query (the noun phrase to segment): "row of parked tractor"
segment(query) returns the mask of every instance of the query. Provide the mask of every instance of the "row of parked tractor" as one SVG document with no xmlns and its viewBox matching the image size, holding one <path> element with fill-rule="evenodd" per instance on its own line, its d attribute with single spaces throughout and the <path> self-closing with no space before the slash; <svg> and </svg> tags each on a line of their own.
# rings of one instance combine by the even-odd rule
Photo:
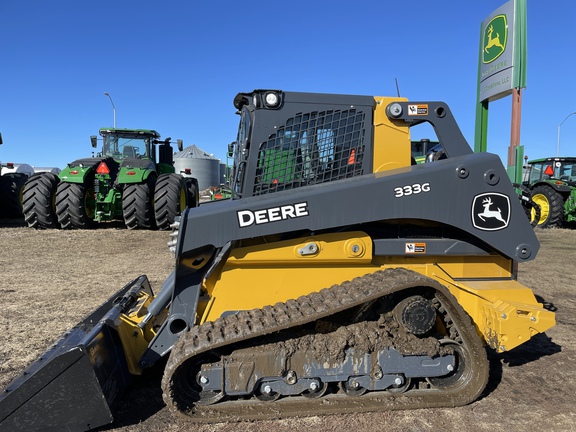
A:
<svg viewBox="0 0 576 432">
<path fill-rule="evenodd" d="M 90 136 L 92 148 L 100 148 L 90 157 L 75 160 L 62 169 L 36 169 L 26 164 L 2 164 L 1 189 L 2 217 L 23 217 L 28 226 L 36 229 L 59 228 L 90 228 L 101 222 L 123 221 L 128 229 L 168 229 L 178 215 L 187 207 L 196 207 L 198 203 L 198 181 L 186 172 L 176 173 L 173 158 L 174 151 L 169 138 L 160 141 L 160 134 L 154 130 L 103 128 L 99 131 L 101 138 Z M 177 140 L 178 149 L 182 151 L 182 140 Z"/>
</svg>

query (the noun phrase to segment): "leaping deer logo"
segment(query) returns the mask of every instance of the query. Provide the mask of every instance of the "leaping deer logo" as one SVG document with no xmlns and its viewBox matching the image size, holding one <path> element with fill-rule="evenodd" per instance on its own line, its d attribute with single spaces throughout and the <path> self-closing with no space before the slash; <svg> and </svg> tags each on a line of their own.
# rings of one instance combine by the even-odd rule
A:
<svg viewBox="0 0 576 432">
<path fill-rule="evenodd" d="M 499 33 L 496 33 L 496 37 L 492 37 L 494 30 L 493 26 L 491 24 L 487 33 L 488 39 L 486 46 L 484 47 L 484 51 L 489 54 L 488 49 L 495 46 L 498 47 L 503 51 L 506 48 L 501 44 L 500 40 L 500 36 Z"/>
<path fill-rule="evenodd" d="M 489 210 L 493 203 L 491 199 L 492 198 L 488 197 L 482 200 L 482 204 L 484 208 L 483 212 L 477 214 L 482 221 L 487 220 L 484 218 L 494 218 L 500 221 L 504 224 L 507 222 L 502 218 L 500 207 L 495 210 Z"/>
</svg>

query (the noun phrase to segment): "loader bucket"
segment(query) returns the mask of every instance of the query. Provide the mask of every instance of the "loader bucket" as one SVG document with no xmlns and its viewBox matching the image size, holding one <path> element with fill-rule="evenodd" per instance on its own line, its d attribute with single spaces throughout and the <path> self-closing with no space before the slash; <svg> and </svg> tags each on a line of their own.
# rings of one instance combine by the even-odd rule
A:
<svg viewBox="0 0 576 432">
<path fill-rule="evenodd" d="M 86 431 L 113 421 L 112 407 L 129 383 L 131 376 L 128 371 L 125 355 L 114 324 L 118 317 L 142 289 L 151 291 L 146 276 L 141 276 L 129 283 L 83 320 L 33 363 L 0 394 L 0 432 L 25 431 Z"/>
</svg>

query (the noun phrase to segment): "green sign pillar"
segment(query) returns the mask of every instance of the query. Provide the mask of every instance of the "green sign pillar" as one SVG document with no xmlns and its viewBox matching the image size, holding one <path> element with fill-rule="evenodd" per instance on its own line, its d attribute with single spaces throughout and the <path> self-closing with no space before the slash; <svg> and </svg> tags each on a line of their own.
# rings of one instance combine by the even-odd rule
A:
<svg viewBox="0 0 576 432">
<path fill-rule="evenodd" d="M 511 142 L 508 154 L 508 166 L 516 166 L 515 148 L 520 144 L 520 133 L 521 89 L 526 87 L 526 0 L 510 0 L 492 13 L 481 24 L 481 29 L 479 53 L 478 81 L 475 132 L 475 143 L 474 147 L 476 152 L 487 152 L 487 138 L 489 103 L 509 95 L 513 94 L 512 109 L 511 134 Z M 514 173 L 513 178 L 517 177 Z"/>
</svg>

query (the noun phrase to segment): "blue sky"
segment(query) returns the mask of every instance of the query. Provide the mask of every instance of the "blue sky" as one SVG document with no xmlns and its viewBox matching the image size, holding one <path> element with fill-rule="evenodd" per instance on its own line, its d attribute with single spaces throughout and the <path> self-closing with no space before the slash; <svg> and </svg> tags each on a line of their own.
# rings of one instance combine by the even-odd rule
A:
<svg viewBox="0 0 576 432">
<path fill-rule="evenodd" d="M 261 87 L 295 91 L 395 96 L 397 78 L 401 94 L 411 100 L 439 100 L 448 103 L 467 140 L 473 147 L 476 100 L 480 23 L 506 1 L 502 0 L 467 0 L 357 1 L 323 0 L 260 1 L 116 0 L 84 1 L 1 0 L 0 5 L 0 129 L 5 143 L 0 148 L 0 160 L 63 168 L 67 162 L 92 154 L 89 137 L 113 122 L 112 104 L 103 92 L 109 92 L 116 107 L 117 127 L 157 129 L 163 137 L 182 138 L 185 146 L 193 144 L 223 160 L 227 144 L 235 139 L 238 120 L 231 102 L 236 94 Z M 528 54 L 527 88 L 523 92 L 521 142 L 530 158 L 556 155 L 558 125 L 576 108 L 575 64 L 576 60 L 576 2 L 527 0 Z M 505 164 L 510 141 L 511 97 L 490 104 L 488 150 L 501 156 Z M 576 155 L 576 114 L 562 123 L 560 155 Z"/>
</svg>

